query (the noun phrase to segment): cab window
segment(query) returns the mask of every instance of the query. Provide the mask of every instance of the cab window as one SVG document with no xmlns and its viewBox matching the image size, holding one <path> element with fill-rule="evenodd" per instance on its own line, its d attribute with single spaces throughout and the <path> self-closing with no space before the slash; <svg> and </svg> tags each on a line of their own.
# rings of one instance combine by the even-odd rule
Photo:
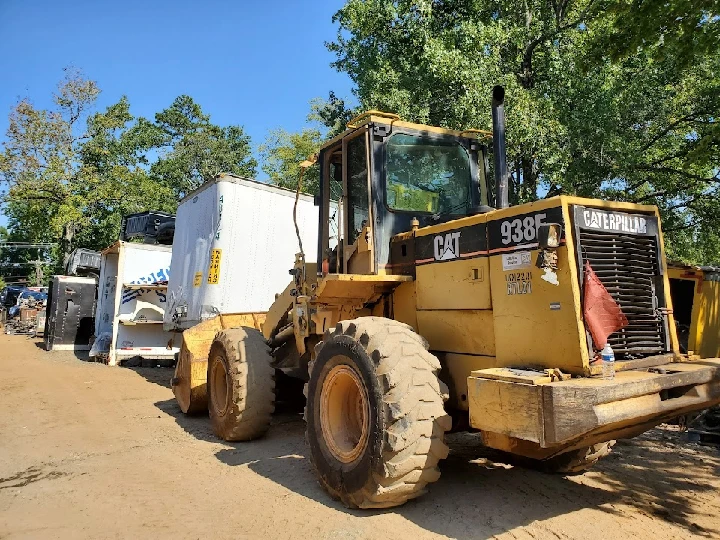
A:
<svg viewBox="0 0 720 540">
<path fill-rule="evenodd" d="M 348 245 L 352 245 L 364 227 L 368 224 L 369 206 L 366 148 L 366 136 L 358 136 L 349 141 L 347 145 L 347 164 L 348 202 Z"/>
<path fill-rule="evenodd" d="M 387 143 L 386 164 L 387 177 L 386 186 L 386 201 L 389 208 L 398 211 L 409 211 L 420 213 L 466 214 L 472 204 L 470 194 L 471 176 L 470 157 L 465 148 L 455 141 L 444 141 L 426 137 L 399 133 L 391 136 Z"/>
</svg>

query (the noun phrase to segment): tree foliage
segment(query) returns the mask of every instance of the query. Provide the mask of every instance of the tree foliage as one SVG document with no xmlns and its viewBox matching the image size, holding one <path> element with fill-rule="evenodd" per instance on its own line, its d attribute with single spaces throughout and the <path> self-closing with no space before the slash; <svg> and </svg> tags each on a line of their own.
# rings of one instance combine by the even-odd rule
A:
<svg viewBox="0 0 720 540">
<path fill-rule="evenodd" d="M 709 1 L 672 0 L 658 4 L 639 0 L 348 0 L 334 18 L 338 25 L 337 39 L 328 46 L 336 56 L 335 66 L 353 79 L 360 106 L 397 112 L 405 119 L 460 129 L 490 127 L 490 90 L 495 83 L 505 85 L 508 134 L 508 155 L 512 176 L 512 202 L 520 202 L 563 193 L 659 205 L 662 210 L 672 256 L 695 260 L 699 252 L 686 249 L 697 241 L 712 244 L 712 229 L 720 215 L 717 112 L 720 108 L 719 73 L 716 6 Z"/>
<path fill-rule="evenodd" d="M 720 126 L 717 121 L 717 112 L 720 108 L 720 8 L 715 0 L 669 0 L 662 2 L 643 0 L 614 0 L 606 3 L 598 14 L 608 26 L 608 31 L 594 35 L 586 62 L 596 65 L 609 59 L 615 65 L 621 65 L 638 56 L 651 68 L 664 70 L 668 73 L 665 93 L 653 100 L 658 93 L 646 95 L 646 101 L 661 118 L 645 130 L 650 133 L 649 140 L 640 150 L 648 152 L 648 160 L 637 159 L 634 164 L 645 175 L 646 183 L 640 177 L 635 184 L 646 200 L 660 206 L 666 220 L 666 230 L 670 230 L 668 250 L 671 257 L 697 263 L 720 263 L 720 238 L 716 225 L 720 216 L 718 194 L 720 182 Z"/>
<path fill-rule="evenodd" d="M 0 174 L 9 187 L 6 199 L 9 203 L 6 211 L 11 229 L 22 227 L 30 240 L 59 240 L 64 253 L 68 253 L 76 232 L 82 224 L 84 207 L 82 197 L 87 172 L 77 158 L 75 151 L 85 136 L 80 124 L 98 96 L 99 90 L 95 82 L 84 79 L 76 72 L 66 71 L 66 76 L 54 96 L 55 110 L 50 111 L 37 109 L 27 100 L 20 101 L 10 115 L 7 136 L 0 162 Z"/>
<path fill-rule="evenodd" d="M 140 121 L 135 131 L 140 138 L 150 140 L 161 153 L 161 157 L 151 166 L 151 174 L 175 192 L 179 198 L 195 189 L 221 172 L 227 172 L 247 177 L 255 177 L 257 162 L 252 156 L 249 138 L 240 126 L 221 127 L 211 123 L 210 118 L 192 98 L 186 95 L 177 97 L 170 107 L 155 115 L 155 122 Z"/>
<path fill-rule="evenodd" d="M 691 67 L 698 58 L 717 53 L 718 42 L 720 38 L 720 9 L 716 0 L 665 0 L 661 2 L 649 0 L 613 0 L 598 4 L 596 12 L 610 20 L 611 30 L 606 35 L 598 35 L 593 46 L 596 56 L 601 56 L 604 52 L 609 51 L 612 59 L 616 60 L 633 54 L 639 49 L 649 49 L 657 60 L 666 58 L 683 67 Z"/>
<path fill-rule="evenodd" d="M 57 247 L 52 253 L 53 271 L 59 271 L 71 250 L 78 246 L 101 250 L 118 238 L 121 216 L 146 210 L 175 211 L 179 198 L 220 172 L 231 172 L 248 176 L 254 175 L 256 163 L 251 154 L 250 142 L 240 126 L 221 127 L 211 123 L 200 107 L 188 96 L 179 96 L 170 107 L 157 114 L 154 121 L 132 116 L 128 99 L 124 97 L 101 112 L 92 112 L 100 91 L 98 85 L 77 71 L 68 70 L 54 97 L 54 108 L 48 110 L 36 108 L 29 100 L 21 100 L 10 113 L 7 135 L 0 152 L 0 178 L 7 187 L 4 205 L 12 240 L 56 243 Z"/>
<path fill-rule="evenodd" d="M 291 133 L 281 129 L 271 131 L 266 140 L 259 148 L 263 163 L 262 168 L 272 183 L 293 190 L 297 189 L 298 181 L 300 177 L 300 164 L 318 152 L 323 139 L 319 130 L 307 128 L 298 133 Z M 301 189 L 303 193 L 314 194 L 319 193 L 319 165 L 314 165 L 306 169 L 303 175 Z"/>
<path fill-rule="evenodd" d="M 348 106 L 346 100 L 337 96 L 334 91 L 330 91 L 327 100 L 318 97 L 310 102 L 310 113 L 307 118 L 308 122 L 314 123 L 320 126 L 325 138 L 329 139 L 341 133 L 345 130 L 347 125 L 353 117 L 362 112 L 358 106 L 352 107 Z"/>
</svg>

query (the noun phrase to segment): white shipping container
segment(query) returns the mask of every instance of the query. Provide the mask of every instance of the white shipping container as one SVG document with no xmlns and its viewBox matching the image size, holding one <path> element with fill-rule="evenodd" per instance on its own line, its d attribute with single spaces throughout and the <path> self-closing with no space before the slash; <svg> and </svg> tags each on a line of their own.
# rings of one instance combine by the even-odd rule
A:
<svg viewBox="0 0 720 540">
<path fill-rule="evenodd" d="M 167 304 L 167 285 L 157 284 L 168 280 L 170 274 L 171 246 L 142 244 L 119 241 L 101 252 L 98 298 L 95 321 L 95 332 L 96 340 L 91 351 L 91 356 L 108 354 L 108 364 L 113 365 L 126 358 L 140 356 L 150 359 L 172 358 L 180 348 L 175 344 L 181 342 L 176 334 L 164 330 L 163 325 L 164 312 Z"/>
<path fill-rule="evenodd" d="M 293 267 L 295 254 L 300 251 L 293 221 L 293 211 L 296 195 L 293 191 L 224 173 L 188 195 L 180 202 L 176 217 L 167 307 L 164 320 L 166 329 L 183 330 L 221 313 L 263 312 L 269 309 L 275 298 L 292 281 L 288 271 Z M 317 253 L 318 210 L 310 196 L 300 195 L 297 208 L 297 220 L 307 261 L 315 262 Z"/>
</svg>

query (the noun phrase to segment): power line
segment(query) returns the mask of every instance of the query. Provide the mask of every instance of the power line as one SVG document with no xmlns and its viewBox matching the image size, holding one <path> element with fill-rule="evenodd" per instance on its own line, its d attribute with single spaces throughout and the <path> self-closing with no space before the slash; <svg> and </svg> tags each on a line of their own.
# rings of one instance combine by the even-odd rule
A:
<svg viewBox="0 0 720 540">
<path fill-rule="evenodd" d="M 50 248 L 57 245 L 56 243 L 38 243 L 16 242 L 0 242 L 0 248 L 30 249 L 41 248 Z"/>
<path fill-rule="evenodd" d="M 34 266 L 38 263 L 35 261 L 31 261 L 29 262 L 5 263 L 0 263 L 0 267 L 9 267 L 30 266 Z M 42 264 L 50 264 L 53 262 L 49 261 L 41 261 Z"/>
</svg>

